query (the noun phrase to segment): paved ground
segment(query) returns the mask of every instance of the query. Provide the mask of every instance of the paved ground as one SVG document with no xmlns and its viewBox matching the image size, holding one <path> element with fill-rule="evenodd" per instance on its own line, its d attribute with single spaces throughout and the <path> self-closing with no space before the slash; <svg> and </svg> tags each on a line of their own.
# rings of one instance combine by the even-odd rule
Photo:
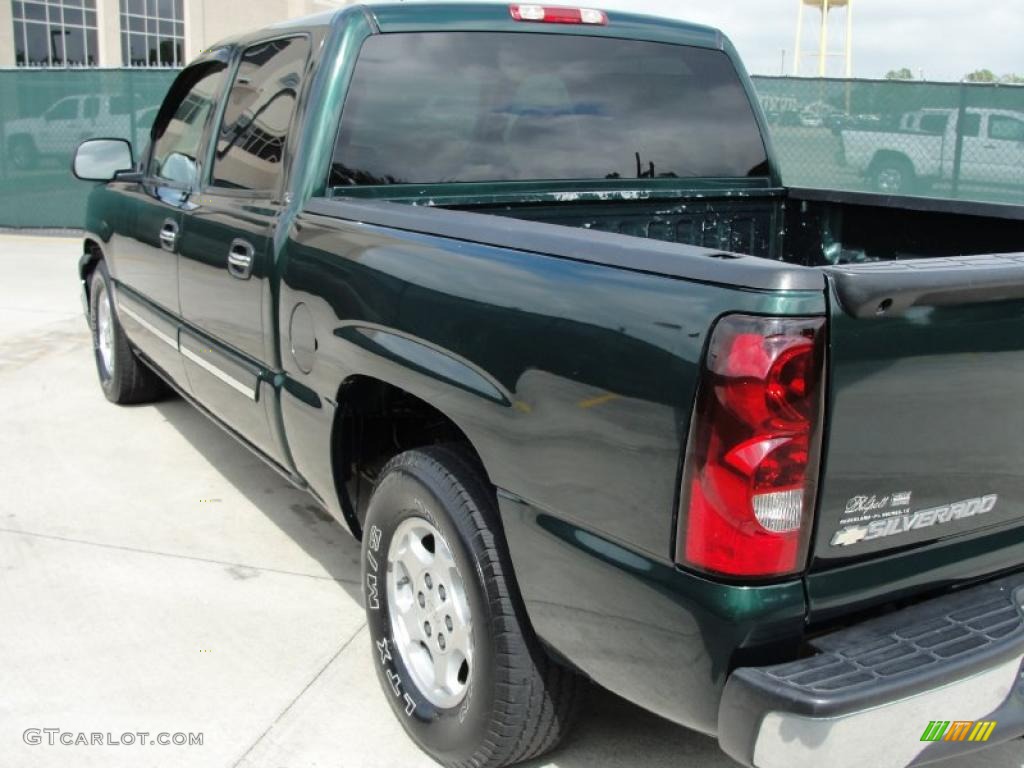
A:
<svg viewBox="0 0 1024 768">
<path fill-rule="evenodd" d="M 154 406 L 119 409 L 106 403 L 97 385 L 73 272 L 78 246 L 73 240 L 0 237 L 0 568 L 0 764 L 5 768 L 178 766 L 222 768 L 384 767 L 433 765 L 408 742 L 377 687 L 358 595 L 358 549 L 335 522 L 183 402 L 173 399 Z M 596 692 L 588 702 L 583 725 L 565 747 L 542 764 L 570 768 L 625 766 L 729 768 L 714 741 L 658 719 L 606 693 Z M 203 746 L 29 746 L 22 741 L 27 728 L 56 728 L 70 732 L 203 732 Z M 1022 741 L 963 764 L 1024 768 Z"/>
</svg>

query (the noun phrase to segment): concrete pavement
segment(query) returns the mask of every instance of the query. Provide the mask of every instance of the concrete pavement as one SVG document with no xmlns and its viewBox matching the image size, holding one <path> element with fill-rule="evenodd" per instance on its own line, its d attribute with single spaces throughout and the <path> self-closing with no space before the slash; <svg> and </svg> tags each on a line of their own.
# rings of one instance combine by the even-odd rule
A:
<svg viewBox="0 0 1024 768">
<path fill-rule="evenodd" d="M 73 239 L 2 236 L 0 240 L 0 660 L 0 766 L 7 768 L 177 766 L 227 768 L 387 767 L 435 765 L 414 747 L 393 717 L 375 678 L 358 590 L 359 549 L 336 522 L 185 403 L 175 398 L 152 406 L 120 408 L 107 404 L 98 386 L 74 273 L 80 245 Z M 734 764 L 720 753 L 714 740 L 667 723 L 601 691 L 589 699 L 582 724 L 565 747 L 538 764 L 570 768 L 628 766 L 726 768 Z M 203 733 L 203 745 L 61 745 L 26 745 L 22 733 L 31 728 L 90 733 Z M 992 749 L 962 765 L 1024 768 L 1022 742 Z"/>
</svg>

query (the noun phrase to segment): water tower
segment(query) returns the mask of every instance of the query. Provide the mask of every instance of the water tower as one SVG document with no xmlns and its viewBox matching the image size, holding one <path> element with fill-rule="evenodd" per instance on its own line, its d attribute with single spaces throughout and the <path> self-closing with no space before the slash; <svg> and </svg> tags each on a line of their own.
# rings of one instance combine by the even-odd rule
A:
<svg viewBox="0 0 1024 768">
<path fill-rule="evenodd" d="M 793 75 L 798 75 L 802 56 L 804 11 L 806 6 L 810 6 L 820 11 L 821 17 L 818 50 L 818 77 L 826 76 L 828 57 L 832 55 L 842 56 L 845 61 L 845 76 L 849 79 L 852 75 L 853 4 L 855 0 L 798 0 L 798 14 L 794 55 Z M 829 35 L 828 24 L 830 11 L 839 8 L 845 8 L 846 34 L 844 52 L 834 54 L 829 52 Z"/>
</svg>

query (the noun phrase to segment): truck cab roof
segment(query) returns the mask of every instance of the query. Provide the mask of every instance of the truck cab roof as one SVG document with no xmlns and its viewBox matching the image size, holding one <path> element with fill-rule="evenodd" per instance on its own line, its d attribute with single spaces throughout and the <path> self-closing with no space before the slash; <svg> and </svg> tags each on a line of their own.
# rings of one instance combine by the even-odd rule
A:
<svg viewBox="0 0 1024 768">
<path fill-rule="evenodd" d="M 497 31 L 602 36 L 682 44 L 723 50 L 726 44 L 724 35 L 716 28 L 666 18 L 607 10 L 607 25 L 552 23 L 518 21 L 511 16 L 511 3 L 444 3 L 411 2 L 356 4 L 341 9 L 284 21 L 269 28 L 275 30 L 297 30 L 331 26 L 340 23 L 353 14 L 367 14 L 380 33 L 445 31 Z M 562 7 L 579 7 L 562 3 Z"/>
</svg>

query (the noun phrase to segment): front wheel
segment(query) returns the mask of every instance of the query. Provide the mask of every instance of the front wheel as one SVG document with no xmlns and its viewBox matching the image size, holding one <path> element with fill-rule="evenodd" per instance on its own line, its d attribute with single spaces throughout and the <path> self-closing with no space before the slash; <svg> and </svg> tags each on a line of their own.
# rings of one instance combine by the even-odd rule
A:
<svg viewBox="0 0 1024 768">
<path fill-rule="evenodd" d="M 156 374 L 140 361 L 131 346 L 121 326 L 114 306 L 112 294 L 112 282 L 104 262 L 100 261 L 91 277 L 89 296 L 90 321 L 97 372 L 102 389 L 107 399 L 116 404 L 130 404 L 148 402 L 158 399 L 165 391 L 163 383 Z"/>
<path fill-rule="evenodd" d="M 373 660 L 386 698 L 410 737 L 436 761 L 452 767 L 497 768 L 538 756 L 558 745 L 576 714 L 584 680 L 547 657 L 528 625 L 501 536 L 494 493 L 476 462 L 454 447 L 436 446 L 402 453 L 385 466 L 369 504 L 363 539 L 362 564 L 368 626 L 373 643 Z"/>
</svg>

